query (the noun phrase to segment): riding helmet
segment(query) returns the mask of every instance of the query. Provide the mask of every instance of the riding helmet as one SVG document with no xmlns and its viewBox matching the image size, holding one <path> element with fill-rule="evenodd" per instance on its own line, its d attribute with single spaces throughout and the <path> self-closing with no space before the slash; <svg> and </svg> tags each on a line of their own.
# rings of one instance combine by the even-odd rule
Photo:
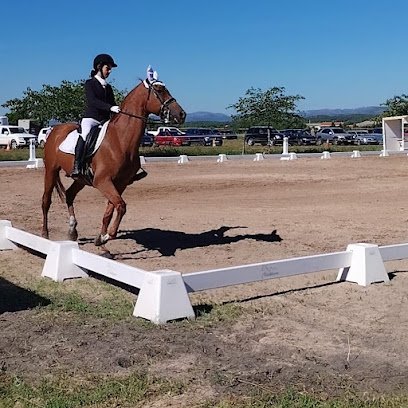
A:
<svg viewBox="0 0 408 408">
<path fill-rule="evenodd" d="M 117 65 L 114 61 L 112 57 L 108 54 L 99 54 L 94 58 L 93 67 L 96 70 L 98 70 L 98 66 L 101 67 L 104 65 L 109 65 L 113 67 L 117 67 Z"/>
</svg>

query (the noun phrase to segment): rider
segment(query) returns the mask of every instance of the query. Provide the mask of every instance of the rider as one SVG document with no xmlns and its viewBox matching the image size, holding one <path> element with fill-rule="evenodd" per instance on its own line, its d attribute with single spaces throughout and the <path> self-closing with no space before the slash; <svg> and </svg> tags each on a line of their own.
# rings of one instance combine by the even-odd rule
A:
<svg viewBox="0 0 408 408">
<path fill-rule="evenodd" d="M 112 57 L 108 54 L 99 54 L 94 58 L 93 69 L 90 74 L 91 78 L 86 81 L 84 86 L 85 90 L 86 106 L 81 123 L 81 129 L 75 149 L 75 154 L 74 167 L 70 177 L 77 177 L 82 173 L 82 169 L 85 156 L 85 141 L 92 128 L 110 119 L 110 112 L 119 113 L 121 109 L 116 104 L 112 88 L 106 81 L 112 69 L 117 66 Z"/>
</svg>

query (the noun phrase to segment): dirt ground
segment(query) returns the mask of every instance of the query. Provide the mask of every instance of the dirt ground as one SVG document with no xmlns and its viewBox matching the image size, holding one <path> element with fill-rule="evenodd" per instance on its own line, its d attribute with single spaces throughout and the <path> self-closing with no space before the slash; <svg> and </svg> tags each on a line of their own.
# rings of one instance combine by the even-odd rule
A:
<svg viewBox="0 0 408 408">
<path fill-rule="evenodd" d="M 339 395 L 351 390 L 358 393 L 406 393 L 408 389 L 408 261 L 386 263 L 392 281 L 363 287 L 347 282 L 335 283 L 337 271 L 329 271 L 190 294 L 193 306 L 207 307 L 239 305 L 241 312 L 237 316 L 209 324 L 200 321 L 171 323 L 161 326 L 135 324 L 134 317 L 112 323 L 94 317 L 80 323 L 68 313 L 45 318 L 40 310 L 1 294 L 12 287 L 20 294 L 34 280 L 39 280 L 44 259 L 20 249 L 0 252 L 0 365 L 3 372 L 31 379 L 61 375 L 122 375 L 139 370 L 170 379 L 179 379 L 189 385 L 181 395 L 166 397 L 151 403 L 154 407 L 193 406 L 207 399 L 217 399 L 228 394 L 246 394 L 258 388 L 276 391 L 289 387 L 322 393 L 329 396 Z M 180 165 L 176 163 L 146 163 L 148 177 L 128 188 L 124 195 L 128 207 L 118 238 L 106 245 L 118 261 L 149 270 L 167 269 L 188 272 L 344 250 L 349 243 L 366 242 L 381 245 L 407 242 L 408 196 L 408 157 L 401 155 L 388 157 L 336 158 L 321 160 L 317 157 L 286 161 L 271 159 L 256 163 L 250 160 L 194 161 Z M 15 227 L 37 234 L 41 232 L 42 169 L 0 168 L 0 219 L 10 220 Z M 77 197 L 76 210 L 81 249 L 99 253 L 92 241 L 99 231 L 105 200 L 97 190 L 87 188 Z M 64 205 L 55 197 L 50 213 L 50 239 L 66 239 L 68 216 Z M 77 284 L 87 286 L 86 279 Z"/>
</svg>

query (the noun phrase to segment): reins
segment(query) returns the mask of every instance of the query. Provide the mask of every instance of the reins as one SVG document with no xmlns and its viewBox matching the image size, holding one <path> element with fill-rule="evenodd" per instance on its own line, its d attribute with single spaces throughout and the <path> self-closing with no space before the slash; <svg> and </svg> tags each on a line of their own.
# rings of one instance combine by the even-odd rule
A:
<svg viewBox="0 0 408 408">
<path fill-rule="evenodd" d="M 147 122 L 147 118 L 143 116 L 132 114 L 132 113 L 121 110 L 120 110 L 119 114 L 123 114 L 128 116 L 131 117 L 139 119 L 145 122 Z"/>
</svg>

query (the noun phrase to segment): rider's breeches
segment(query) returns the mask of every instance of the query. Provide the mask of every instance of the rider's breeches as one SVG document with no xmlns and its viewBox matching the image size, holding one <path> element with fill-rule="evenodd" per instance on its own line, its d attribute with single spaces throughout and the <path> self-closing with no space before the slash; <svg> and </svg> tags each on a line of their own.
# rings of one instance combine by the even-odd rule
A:
<svg viewBox="0 0 408 408">
<path fill-rule="evenodd" d="M 89 133 L 92 128 L 93 127 L 101 124 L 100 123 L 100 122 L 92 118 L 83 118 L 81 121 L 81 132 L 80 136 L 85 140 Z"/>
</svg>

